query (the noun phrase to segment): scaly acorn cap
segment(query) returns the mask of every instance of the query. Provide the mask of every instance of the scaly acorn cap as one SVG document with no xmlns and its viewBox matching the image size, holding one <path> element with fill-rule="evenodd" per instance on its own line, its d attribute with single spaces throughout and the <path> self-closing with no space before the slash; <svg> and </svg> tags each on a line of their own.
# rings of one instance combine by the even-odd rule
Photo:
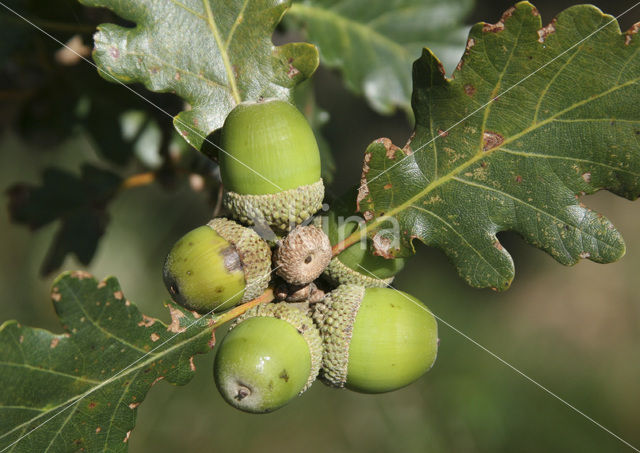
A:
<svg viewBox="0 0 640 453">
<path fill-rule="evenodd" d="M 252 308 L 234 320 L 230 327 L 230 331 L 247 319 L 259 317 L 271 317 L 285 321 L 295 328 L 299 334 L 303 337 L 309 347 L 311 360 L 310 367 L 310 373 L 306 383 L 299 393 L 300 395 L 309 388 L 317 377 L 322 364 L 323 350 L 323 343 L 318 329 L 311 318 L 306 313 L 286 302 L 278 302 L 258 305 Z"/>
<path fill-rule="evenodd" d="M 247 302 L 260 296 L 265 291 L 271 278 L 271 250 L 266 242 L 254 231 L 248 228 L 242 226 L 231 220 L 223 218 L 215 218 L 206 224 L 235 247 L 238 254 L 245 278 L 246 284 L 243 296 L 240 302 Z"/>
<path fill-rule="evenodd" d="M 437 354 L 437 324 L 434 316 L 423 304 L 408 294 L 390 288 L 365 288 L 354 285 L 341 285 L 326 296 L 324 303 L 316 304 L 313 319 L 319 326 L 323 341 L 323 362 L 320 378 L 327 385 L 340 388 L 344 387 L 364 393 L 380 393 L 394 390 L 410 384 L 432 367 Z"/>
<path fill-rule="evenodd" d="M 335 285 L 350 284 L 366 287 L 385 287 L 389 285 L 393 282 L 395 275 L 384 279 L 375 277 L 352 269 L 341 261 L 338 256 L 335 256 L 324 271 L 325 276 Z"/>
<path fill-rule="evenodd" d="M 292 285 L 304 285 L 313 281 L 322 273 L 329 263 L 332 255 L 331 246 L 329 239 L 322 229 L 312 225 L 299 226 L 292 230 L 279 245 L 274 254 L 274 264 L 276 268 L 276 274 Z"/>
<path fill-rule="evenodd" d="M 242 194 L 227 190 L 223 198 L 223 204 L 232 214 L 234 218 L 246 225 L 269 225 L 280 233 L 285 233 L 301 223 L 321 209 L 324 196 L 324 187 L 322 178 L 314 183 L 275 193 L 265 194 Z"/>
<path fill-rule="evenodd" d="M 349 355 L 349 346 L 352 337 L 353 327 L 358 310 L 365 293 L 365 287 L 354 285 L 341 285 L 326 296 L 324 302 L 316 305 L 316 310 L 313 318 L 319 326 L 323 342 L 323 355 L 322 370 L 319 378 L 326 384 L 333 387 L 343 388 L 347 380 L 347 375 Z"/>
</svg>

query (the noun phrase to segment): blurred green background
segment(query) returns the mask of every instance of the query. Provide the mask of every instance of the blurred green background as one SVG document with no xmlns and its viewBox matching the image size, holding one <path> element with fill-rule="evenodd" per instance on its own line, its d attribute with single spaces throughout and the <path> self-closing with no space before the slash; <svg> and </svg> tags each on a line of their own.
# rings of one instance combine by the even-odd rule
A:
<svg viewBox="0 0 640 453">
<path fill-rule="evenodd" d="M 316 383 L 303 397 L 271 415 L 249 416 L 227 406 L 216 392 L 211 375 L 213 354 L 196 358 L 197 376 L 187 387 L 154 386 L 138 412 L 138 422 L 130 441 L 130 452 L 212 451 L 216 452 L 622 452 L 633 450 L 517 373 L 447 325 L 452 326 L 632 444 L 640 447 L 640 205 L 601 192 L 585 202 L 611 219 L 626 238 L 627 254 L 621 261 L 604 266 L 585 261 L 570 269 L 562 266 L 543 253 L 525 245 L 516 235 L 504 234 L 500 237 L 514 258 L 517 272 L 512 288 L 503 294 L 468 288 L 440 252 L 422 247 L 396 280 L 395 286 L 422 299 L 440 319 L 440 353 L 434 369 L 413 385 L 391 394 L 372 396 L 333 390 Z M 181 179 L 170 191 L 156 184 L 124 191 L 109 207 L 111 222 L 92 262 L 86 269 L 99 278 L 116 275 L 128 297 L 146 314 L 169 319 L 160 302 L 167 297 L 160 275 L 164 255 L 175 240 L 190 229 L 207 221 L 213 211 L 208 198 Z M 61 331 L 49 300 L 49 286 L 55 274 L 43 279 L 38 272 L 57 226 L 53 224 L 34 232 L 9 222 L 6 208 L 0 211 L 1 252 L 0 257 L 0 320 L 17 319 L 26 324 Z M 339 194 L 359 179 L 361 153 L 372 139 L 385 135 L 402 145 L 411 131 L 405 116 L 380 117 L 342 87 L 338 74 L 321 69 L 315 77 L 318 102 L 331 116 L 323 132 L 336 157 L 338 170 L 331 192 Z M 0 139 L 0 178 L 3 190 L 17 182 L 39 183 L 43 169 L 51 165 L 77 172 L 82 162 L 102 164 L 94 143 L 81 131 L 46 151 L 6 128 Z M 480 1 L 469 21 L 495 22 L 511 2 Z M 535 2 L 545 22 L 572 3 L 564 1 Z M 594 3 L 607 13 L 619 14 L 634 3 L 629 1 L 602 1 Z M 640 19 L 640 6 L 621 19 L 623 30 Z M 64 269 L 83 268 L 72 258 L 66 258 Z M 135 174 L 138 164 L 131 162 L 122 173 Z M 0 117 L 12 116 L 6 110 Z"/>
</svg>

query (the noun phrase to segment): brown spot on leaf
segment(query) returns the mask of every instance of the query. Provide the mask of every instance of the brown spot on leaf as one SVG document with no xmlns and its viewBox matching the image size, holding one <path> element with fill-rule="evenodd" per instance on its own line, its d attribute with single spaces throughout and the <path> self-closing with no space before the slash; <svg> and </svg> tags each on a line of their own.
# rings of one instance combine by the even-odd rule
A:
<svg viewBox="0 0 640 453">
<path fill-rule="evenodd" d="M 101 431 L 101 427 L 98 426 L 95 431 L 96 434 L 99 434 Z"/>
<path fill-rule="evenodd" d="M 60 293 L 58 291 L 57 293 L 57 288 L 58 287 L 54 288 L 52 294 L 51 292 L 51 297 L 54 301 L 58 302 L 60 301 L 62 297 Z"/>
<path fill-rule="evenodd" d="M 89 278 L 92 278 L 92 275 L 85 271 L 75 271 L 71 273 L 71 277 L 76 279 L 81 280 Z"/>
<path fill-rule="evenodd" d="M 484 131 L 483 136 L 483 151 L 488 151 L 497 147 L 501 145 L 504 141 L 504 137 L 497 133 L 489 131 Z"/>
<path fill-rule="evenodd" d="M 21 335 L 19 338 L 19 343 L 22 344 L 24 340 L 24 336 Z"/>
<path fill-rule="evenodd" d="M 287 73 L 287 76 L 291 79 L 292 79 L 299 74 L 300 74 L 300 71 L 295 67 L 291 64 L 289 64 L 289 69 Z"/>
<path fill-rule="evenodd" d="M 194 359 L 192 355 L 189 360 L 189 366 L 191 370 L 191 371 L 195 372 L 196 371 L 196 367 L 194 363 Z"/>
<path fill-rule="evenodd" d="M 114 298 L 118 300 L 122 300 L 124 297 L 123 292 L 119 290 L 119 291 L 114 292 Z"/>
<path fill-rule="evenodd" d="M 210 349 L 213 349 L 216 343 L 216 340 L 215 331 L 213 331 L 210 340 L 208 341 L 208 345 Z"/>
<path fill-rule="evenodd" d="M 374 214 L 370 211 L 368 210 L 363 213 L 364 220 L 369 221 L 373 219 L 374 218 Z"/>
<path fill-rule="evenodd" d="M 494 24 L 489 24 L 485 23 L 482 30 L 484 32 L 489 32 L 496 33 L 504 30 L 505 22 L 508 18 L 512 16 L 515 9 L 514 7 L 509 7 L 511 8 L 507 9 L 498 22 Z"/>
<path fill-rule="evenodd" d="M 127 432 L 124 439 L 123 438 L 123 443 L 127 443 L 129 439 L 131 434 L 131 430 Z"/>
<path fill-rule="evenodd" d="M 588 252 L 583 252 L 579 254 L 579 256 L 581 259 L 585 259 L 590 257 L 590 253 Z"/>
<path fill-rule="evenodd" d="M 497 250 L 501 251 L 503 250 L 503 246 L 501 244 L 497 239 L 494 243 L 493 241 L 493 245 Z"/>
<path fill-rule="evenodd" d="M 632 35 L 637 34 L 640 30 L 640 22 L 636 22 L 638 23 L 633 24 L 630 28 L 625 34 L 625 45 L 630 45 L 632 40 Z"/>
<path fill-rule="evenodd" d="M 517 175 L 515 178 L 516 183 L 521 183 L 523 179 L 521 175 Z"/>
<path fill-rule="evenodd" d="M 469 51 L 476 43 L 474 38 L 470 38 L 467 40 L 466 47 L 466 51 Z"/>
<path fill-rule="evenodd" d="M 363 161 L 363 165 L 360 184 L 358 191 L 356 202 L 356 209 L 358 212 L 361 210 L 360 203 L 369 195 L 369 190 L 367 180 L 367 176 L 370 169 L 369 163 L 370 163 L 372 156 L 372 152 L 365 152 Z"/>
<path fill-rule="evenodd" d="M 107 284 L 105 280 L 104 280 L 100 282 L 99 282 L 97 286 L 98 290 L 99 289 L 103 288 L 107 286 Z"/>
<path fill-rule="evenodd" d="M 388 183 L 384 185 L 383 188 L 384 190 L 388 190 L 392 188 L 392 184 L 390 183 Z"/>
<path fill-rule="evenodd" d="M 468 96 L 472 96 L 475 94 L 476 90 L 476 89 L 473 85 L 469 84 L 465 84 L 464 86 L 464 90 L 465 92 Z"/>
<path fill-rule="evenodd" d="M 373 254 L 379 256 L 389 259 L 393 258 L 393 256 L 390 252 L 392 243 L 389 238 L 385 237 L 378 233 L 374 236 L 372 240 L 373 248 Z"/>
<path fill-rule="evenodd" d="M 174 80 L 179 81 L 181 80 L 181 74 L 178 72 L 176 72 L 174 76 Z"/>
<path fill-rule="evenodd" d="M 59 343 L 59 338 L 55 337 L 51 340 L 50 347 L 52 349 L 54 349 Z"/>
<path fill-rule="evenodd" d="M 164 379 L 164 376 L 160 376 L 156 378 L 151 384 L 151 386 L 155 385 L 158 382 L 163 379 Z"/>
<path fill-rule="evenodd" d="M 156 321 L 156 319 L 155 319 L 143 314 L 142 317 L 144 318 L 136 325 L 140 326 L 149 327 L 153 325 Z"/>
<path fill-rule="evenodd" d="M 88 408 L 91 409 L 95 408 L 97 404 L 96 402 L 92 401 L 88 404 Z"/>
<path fill-rule="evenodd" d="M 140 402 L 133 402 L 135 403 L 131 403 L 127 406 L 132 410 L 136 408 L 140 405 Z"/>
<path fill-rule="evenodd" d="M 110 53 L 111 57 L 115 59 L 119 58 L 119 49 L 116 47 L 112 46 L 109 50 L 109 55 Z"/>
<path fill-rule="evenodd" d="M 539 37 L 538 42 L 543 43 L 544 43 L 547 37 L 551 34 L 555 32 L 555 27 L 556 19 L 554 18 L 548 25 L 539 29 L 537 33 Z"/>
<path fill-rule="evenodd" d="M 180 326 L 180 321 L 185 315 L 179 309 L 175 308 L 171 305 L 167 305 L 169 309 L 171 318 L 171 322 L 167 328 L 168 331 L 175 333 L 179 333 L 184 332 L 186 328 Z"/>
<path fill-rule="evenodd" d="M 586 172 L 582 174 L 582 178 L 585 182 L 590 183 L 591 181 L 591 174 L 590 172 Z"/>
<path fill-rule="evenodd" d="M 150 339 L 154 342 L 158 341 L 160 338 L 159 334 L 153 333 L 150 335 Z"/>
<path fill-rule="evenodd" d="M 448 131 L 443 131 L 445 130 L 438 129 L 438 133 L 439 137 L 443 138 L 448 136 L 449 135 Z"/>
</svg>

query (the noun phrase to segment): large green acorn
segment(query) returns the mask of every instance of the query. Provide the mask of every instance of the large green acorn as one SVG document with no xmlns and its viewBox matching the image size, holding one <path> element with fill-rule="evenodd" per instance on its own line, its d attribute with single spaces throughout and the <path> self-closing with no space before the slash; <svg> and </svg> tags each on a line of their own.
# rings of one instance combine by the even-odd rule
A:
<svg viewBox="0 0 640 453">
<path fill-rule="evenodd" d="M 299 309 L 285 302 L 259 305 L 236 319 L 229 332 L 222 341 L 214 361 L 214 377 L 216 385 L 224 399 L 231 405 L 246 412 L 255 413 L 264 413 L 273 411 L 283 406 L 310 387 L 319 372 L 322 358 L 322 342 L 318 330 L 311 319 Z"/>
<path fill-rule="evenodd" d="M 257 233 L 230 220 L 222 218 L 215 218 L 208 223 L 189 232 L 176 242 L 166 258 L 163 270 L 164 283 L 176 302 L 190 309 L 203 313 L 211 311 L 222 311 L 260 296 L 266 288 L 270 279 L 271 251 L 267 244 Z"/>
<path fill-rule="evenodd" d="M 232 213 L 235 218 L 248 225 L 266 224 L 282 232 L 286 232 L 312 215 L 321 208 L 324 195 L 319 151 L 313 132 L 305 118 L 294 106 L 281 100 L 269 99 L 256 102 L 241 103 L 233 109 L 226 119 L 221 132 L 221 146 L 224 152 L 220 152 L 219 159 L 222 179 L 226 189 L 224 204 Z"/>
<path fill-rule="evenodd" d="M 354 285 L 341 285 L 325 298 L 324 304 L 317 306 L 314 316 L 320 327 L 324 347 L 321 380 L 332 387 L 343 387 L 363 393 L 380 393 L 395 390 L 410 384 L 431 368 L 436 358 L 438 345 L 437 324 L 433 315 L 421 302 L 407 294 L 390 288 L 366 288 Z"/>
</svg>

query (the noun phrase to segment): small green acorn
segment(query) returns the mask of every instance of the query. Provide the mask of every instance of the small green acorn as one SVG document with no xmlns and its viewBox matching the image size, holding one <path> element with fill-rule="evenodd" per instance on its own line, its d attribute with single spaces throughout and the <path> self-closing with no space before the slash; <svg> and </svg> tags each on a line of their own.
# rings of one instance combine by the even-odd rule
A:
<svg viewBox="0 0 640 453">
<path fill-rule="evenodd" d="M 364 240 L 349 247 L 333 258 L 324 271 L 324 275 L 333 285 L 352 284 L 367 287 L 386 287 L 392 283 L 396 274 L 402 270 L 405 264 L 405 259 L 401 258 L 388 259 L 374 254 L 370 240 Z M 358 230 L 361 224 L 357 222 L 357 217 L 352 214 L 343 214 L 343 212 L 353 213 L 338 202 L 332 206 L 333 210 L 325 217 L 314 219 L 314 224 L 322 227 L 327 234 L 332 245 L 336 244 Z"/>
<path fill-rule="evenodd" d="M 319 151 L 313 132 L 305 118 L 292 104 L 276 99 L 268 99 L 255 102 L 247 102 L 237 105 L 227 117 L 221 131 L 221 146 L 224 151 L 219 154 L 221 174 L 226 191 L 223 202 L 235 218 L 247 225 L 266 224 L 281 232 L 286 232 L 312 215 L 321 208 L 324 195 Z"/>
<path fill-rule="evenodd" d="M 318 324 L 323 338 L 323 362 L 320 377 L 327 384 L 334 387 L 343 387 L 363 393 L 380 393 L 396 390 L 413 382 L 431 368 L 436 358 L 438 345 L 437 324 L 433 314 L 419 301 L 408 294 L 389 288 L 366 288 L 354 285 L 342 285 L 327 295 L 323 304 L 317 304 L 314 318 Z"/>
<path fill-rule="evenodd" d="M 267 243 L 252 230 L 227 219 L 217 217 L 208 223 L 189 232 L 176 242 L 166 258 L 163 270 L 164 282 L 174 301 L 192 310 L 202 313 L 213 311 L 219 312 L 260 296 L 266 288 L 270 279 L 271 251 Z"/>
<path fill-rule="evenodd" d="M 214 362 L 214 377 L 216 385 L 223 398 L 231 405 L 243 411 L 253 413 L 264 413 L 273 411 L 283 406 L 296 396 L 302 394 L 314 381 L 319 371 L 322 358 L 322 341 L 317 328 L 309 317 L 299 309 L 285 302 L 259 305 L 237 318 L 218 349 Z"/>
</svg>

